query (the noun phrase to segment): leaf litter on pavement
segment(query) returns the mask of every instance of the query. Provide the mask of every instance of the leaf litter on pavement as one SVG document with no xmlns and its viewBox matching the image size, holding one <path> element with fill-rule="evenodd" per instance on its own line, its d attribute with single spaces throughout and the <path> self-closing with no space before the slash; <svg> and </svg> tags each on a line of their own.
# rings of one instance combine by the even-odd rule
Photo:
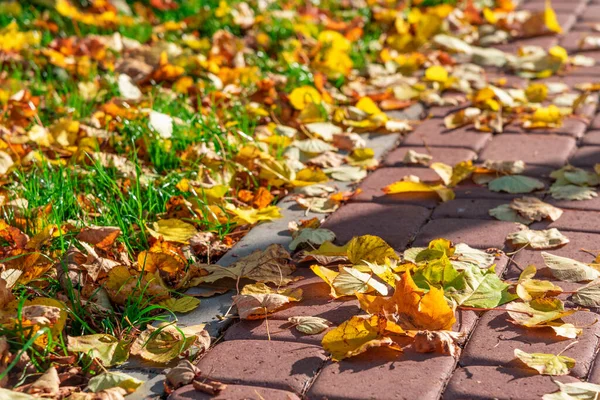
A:
<svg viewBox="0 0 600 400">
<path fill-rule="evenodd" d="M 323 347 L 338 361 L 380 346 L 457 355 L 463 333 L 452 330 L 458 308 L 506 310 L 511 321 L 530 328 L 553 328 L 557 335 L 575 339 L 583 329 L 560 321 L 571 312 L 556 296 L 563 291 L 557 284 L 535 278 L 536 269 L 528 266 L 517 283 L 500 279 L 494 271 L 494 254 L 437 238 L 426 248 L 410 248 L 400 256 L 378 236 L 358 236 L 343 246 L 334 245 L 335 236 L 315 219 L 290 223 L 293 255 L 276 243 L 224 267 L 217 261 L 256 224 L 282 217 L 277 203 L 286 197 L 309 211 L 328 214 L 361 190 L 338 190 L 362 179 L 379 164 L 374 150 L 367 145 L 367 134 L 409 134 L 414 123 L 397 116 L 412 105 L 461 107 L 443 118 L 446 129 L 468 128 L 496 134 L 515 127 L 535 132 L 560 128 L 568 118 L 584 118 L 586 106 L 595 105 L 600 87 L 594 82 L 571 88 L 561 83 L 532 83 L 520 88 L 486 78 L 485 68 L 494 66 L 524 78 L 543 78 L 594 62 L 586 56 L 570 57 L 562 47 L 524 47 L 514 54 L 494 49 L 496 43 L 562 32 L 549 1 L 542 12 L 516 11 L 512 1 L 428 5 L 417 0 L 409 6 L 374 0 L 316 4 L 250 1 L 218 2 L 155 0 L 149 2 L 56 0 L 45 2 L 3 2 L 0 6 L 0 104 L 0 194 L 1 218 L 0 277 L 0 395 L 24 398 L 121 399 L 144 383 L 125 373 L 107 368 L 127 363 L 130 356 L 173 367 L 166 371 L 168 392 L 190 382 L 196 389 L 215 395 L 226 385 L 206 378 L 191 362 L 210 348 L 211 340 L 203 325 L 177 326 L 174 313 L 192 312 L 203 304 L 199 296 L 184 294 L 189 288 L 201 286 L 207 295 L 235 291 L 234 301 L 240 318 L 261 319 L 302 301 L 303 291 L 294 288 L 296 262 L 310 262 L 312 271 L 329 285 L 332 298 L 357 298 L 364 313 L 334 328 L 328 320 L 311 316 L 289 317 L 290 327 L 304 334 L 324 334 Z M 523 161 L 485 160 L 480 165 L 466 160 L 450 166 L 439 162 L 428 153 L 408 152 L 403 163 L 429 166 L 440 178 L 426 183 L 411 175 L 382 189 L 382 194 L 428 193 L 443 201 L 452 200 L 459 185 L 473 183 L 497 191 L 524 195 L 489 212 L 494 218 L 528 225 L 535 221 L 559 219 L 563 211 L 534 197 L 544 189 L 556 200 L 586 200 L 597 196 L 600 166 L 593 171 L 567 166 L 551 173 L 552 185 L 527 175 Z M 572 294 L 571 301 L 586 308 L 600 305 L 598 266 L 544 253 L 545 263 L 558 280 L 589 283 Z M 552 249 L 569 241 L 557 230 L 521 229 L 508 237 L 515 246 Z M 520 353 L 517 357 L 540 371 L 561 374 L 574 362 L 566 356 Z M 561 392 L 599 392 L 593 387 L 560 386 Z M 584 45 L 599 47 L 591 38 Z"/>
</svg>

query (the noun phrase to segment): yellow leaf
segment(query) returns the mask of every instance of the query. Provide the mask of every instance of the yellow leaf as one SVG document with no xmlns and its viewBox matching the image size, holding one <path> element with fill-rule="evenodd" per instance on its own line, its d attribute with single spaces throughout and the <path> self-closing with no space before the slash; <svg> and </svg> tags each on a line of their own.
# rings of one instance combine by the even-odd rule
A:
<svg viewBox="0 0 600 400">
<path fill-rule="evenodd" d="M 575 365 L 576 361 L 572 358 L 566 356 L 541 353 L 527 353 L 519 349 L 514 349 L 514 356 L 524 363 L 529 367 L 537 371 L 543 375 L 549 375 L 553 376 L 568 375 L 570 371 Z"/>
<path fill-rule="evenodd" d="M 531 83 L 525 91 L 525 95 L 530 102 L 540 103 L 544 101 L 548 94 L 548 88 L 545 84 L 541 83 Z"/>
<path fill-rule="evenodd" d="M 192 225 L 178 219 L 165 219 L 153 223 L 153 229 L 146 227 L 152 236 L 158 239 L 162 237 L 165 241 L 169 241 L 181 243 L 188 243 L 190 238 L 194 236 L 197 232 L 196 228 Z"/>
<path fill-rule="evenodd" d="M 333 282 L 335 278 L 339 275 L 339 272 L 333 270 L 319 265 L 313 265 L 310 267 L 313 272 L 330 286 L 331 289 L 330 294 L 333 298 L 343 297 L 339 295 L 333 286 Z"/>
<path fill-rule="evenodd" d="M 354 316 L 350 320 L 346 321 L 336 328 L 331 330 L 323 337 L 322 342 L 323 348 L 331 354 L 333 361 L 337 361 L 360 354 L 368 350 L 369 348 L 385 346 L 397 351 L 402 351 L 400 346 L 394 342 L 391 338 L 385 336 L 385 329 L 387 325 L 385 319 L 381 319 L 377 316 L 373 316 L 369 318 Z"/>
<path fill-rule="evenodd" d="M 260 209 L 248 208 L 237 208 L 231 204 L 227 204 L 226 209 L 236 216 L 236 222 L 241 223 L 254 224 L 260 221 L 268 221 L 282 217 L 279 207 L 275 206 L 268 206 L 259 210 Z"/>
<path fill-rule="evenodd" d="M 172 298 L 161 301 L 159 305 L 164 307 L 169 310 L 173 312 L 184 313 L 189 312 L 197 308 L 200 304 L 200 300 L 194 297 L 190 296 L 184 296 L 177 299 Z"/>
<path fill-rule="evenodd" d="M 444 296 L 443 290 L 431 286 L 427 293 L 417 287 L 409 273 L 405 272 L 396 286 L 396 288 L 391 300 L 397 306 L 398 319 L 397 323 L 405 329 L 424 330 L 450 330 L 456 320 L 454 315 L 454 311 L 448 304 Z"/>
<path fill-rule="evenodd" d="M 545 24 L 547 28 L 551 31 L 559 34 L 562 33 L 562 28 L 558 22 L 556 14 L 551 5 L 550 0 L 546 0 L 545 6 L 544 17 Z"/>
<path fill-rule="evenodd" d="M 147 360 L 159 363 L 167 363 L 177 357 L 188 349 L 197 342 L 201 342 L 205 350 L 208 347 L 206 342 L 211 343 L 207 333 L 204 329 L 204 325 L 198 325 L 182 328 L 178 328 L 173 324 L 157 327 L 148 325 L 146 330 L 141 333 L 136 339 L 132 345 L 130 351 L 131 355 L 137 355 Z"/>
<path fill-rule="evenodd" d="M 555 45 L 548 50 L 548 53 L 552 56 L 558 59 L 563 63 L 567 61 L 569 58 L 568 54 L 565 48 L 561 47 L 562 46 Z"/>
<path fill-rule="evenodd" d="M 372 235 L 362 235 L 364 236 L 355 237 L 347 244 L 347 255 L 349 260 L 354 264 L 360 264 L 365 261 L 375 263 L 385 263 L 387 259 L 399 259 L 392 247 L 379 237 Z"/>
<path fill-rule="evenodd" d="M 382 190 L 387 194 L 409 193 L 414 192 L 430 192 L 435 193 L 439 196 L 442 201 L 446 201 L 453 200 L 456 194 L 450 189 L 438 184 L 434 185 L 420 182 L 398 181 L 387 186 Z"/>
<path fill-rule="evenodd" d="M 307 105 L 314 104 L 318 104 L 322 101 L 322 96 L 318 90 L 311 86 L 303 86 L 294 89 L 290 94 L 289 97 L 290 102 L 295 109 L 299 110 L 303 110 Z"/>
<path fill-rule="evenodd" d="M 332 30 L 323 30 L 319 35 L 317 39 L 318 42 L 325 47 L 331 50 L 339 51 L 344 52 L 348 52 L 351 48 L 351 42 L 340 33 Z"/>
<path fill-rule="evenodd" d="M 370 115 L 377 114 L 381 113 L 382 112 L 375 102 L 370 98 L 368 97 L 363 97 L 357 102 L 356 107 L 361 110 Z"/>
<path fill-rule="evenodd" d="M 435 65 L 428 68 L 425 72 L 425 80 L 436 82 L 443 83 L 447 82 L 449 78 L 448 71 L 442 66 Z"/>
</svg>

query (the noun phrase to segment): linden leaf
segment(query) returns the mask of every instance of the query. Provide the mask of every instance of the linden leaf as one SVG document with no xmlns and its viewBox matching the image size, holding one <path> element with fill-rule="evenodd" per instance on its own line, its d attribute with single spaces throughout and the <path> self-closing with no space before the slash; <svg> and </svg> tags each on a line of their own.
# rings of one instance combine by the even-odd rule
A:
<svg viewBox="0 0 600 400">
<path fill-rule="evenodd" d="M 266 317 L 290 302 L 297 302 L 301 300 L 302 296 L 302 289 L 289 289 L 275 290 L 270 288 L 263 283 L 256 283 L 258 284 L 247 285 L 243 288 L 239 295 L 233 296 L 233 303 L 237 308 L 240 319 L 261 319 Z"/>
<path fill-rule="evenodd" d="M 328 229 L 320 228 L 303 228 L 296 233 L 292 235 L 293 239 L 288 247 L 291 251 L 296 250 L 298 246 L 305 245 L 312 247 L 318 246 L 326 242 L 332 242 L 336 237 L 335 233 Z"/>
<path fill-rule="evenodd" d="M 582 187 L 574 185 L 570 185 L 558 186 L 552 185 L 549 191 L 551 195 L 554 199 L 561 200 L 589 200 L 593 198 L 598 196 L 597 192 L 593 188 L 587 187 Z"/>
<path fill-rule="evenodd" d="M 204 325 L 197 325 L 180 328 L 172 324 L 168 324 L 157 327 L 150 325 L 138 336 L 131 346 L 130 353 L 141 357 L 146 360 L 158 363 L 167 363 L 176 358 L 197 342 L 201 342 L 205 350 L 210 342 L 208 334 L 204 329 Z"/>
<path fill-rule="evenodd" d="M 405 153 L 403 160 L 403 164 L 418 164 L 428 166 L 433 158 L 430 154 L 422 154 L 410 149 Z"/>
<path fill-rule="evenodd" d="M 306 153 L 313 154 L 319 154 L 324 153 L 330 151 L 336 151 L 337 149 L 333 146 L 319 139 L 305 139 L 307 140 L 295 141 L 292 145 L 295 147 Z"/>
<path fill-rule="evenodd" d="M 572 324 L 568 323 L 562 324 L 552 322 L 548 324 L 550 328 L 552 328 L 557 335 L 563 337 L 573 339 L 577 337 L 583 333 L 582 329 L 576 327 Z"/>
<path fill-rule="evenodd" d="M 147 227 L 150 234 L 154 237 L 158 239 L 162 237 L 165 241 L 169 241 L 187 244 L 190 238 L 194 236 L 197 232 L 196 228 L 192 225 L 178 219 L 165 219 L 153 223 L 153 228 Z"/>
<path fill-rule="evenodd" d="M 576 303 L 582 306 L 587 307 L 600 307 L 600 280 L 597 279 L 580 288 L 571 296 L 571 300 Z"/>
<path fill-rule="evenodd" d="M 544 22 L 547 29 L 558 34 L 562 34 L 562 29 L 559 23 L 555 12 L 551 5 L 551 0 L 546 0 L 544 12 Z"/>
<path fill-rule="evenodd" d="M 462 284 L 460 289 L 450 288 L 446 293 L 447 296 L 455 301 L 458 305 L 462 305 L 481 308 L 493 308 L 512 300 L 513 298 L 508 292 L 509 285 L 505 283 L 497 276 L 493 270 L 482 270 L 477 267 L 472 267 L 464 270 L 462 277 Z"/>
<path fill-rule="evenodd" d="M 324 172 L 329 175 L 332 179 L 343 182 L 352 182 L 361 180 L 367 176 L 367 171 L 359 167 L 347 165 L 343 166 L 325 169 Z"/>
<path fill-rule="evenodd" d="M 330 295 L 334 298 L 342 297 L 343 295 L 339 294 L 333 286 L 333 282 L 340 272 L 318 265 L 313 265 L 310 267 L 313 272 L 330 286 L 331 290 Z"/>
<path fill-rule="evenodd" d="M 313 335 L 318 334 L 328 329 L 331 324 L 328 320 L 318 317 L 306 316 L 299 316 L 297 317 L 292 317 L 288 318 L 288 321 L 293 324 L 296 329 L 301 332 L 308 335 Z"/>
<path fill-rule="evenodd" d="M 416 192 L 427 192 L 436 193 L 443 202 L 453 200 L 456 194 L 451 190 L 439 184 L 429 184 L 420 182 L 402 181 L 398 181 L 383 188 L 383 191 L 387 194 L 409 193 Z"/>
<path fill-rule="evenodd" d="M 399 258 L 391 246 L 379 237 L 371 235 L 362 235 L 364 236 L 354 237 L 347 245 L 347 256 L 351 263 L 355 264 L 359 264 L 365 261 L 376 263 L 384 263 L 386 258 L 391 259 L 398 260 Z"/>
<path fill-rule="evenodd" d="M 520 245 L 529 246 L 534 249 L 549 249 L 558 247 L 564 244 L 569 243 L 569 239 L 558 231 L 555 227 L 547 230 L 535 230 L 525 229 L 508 235 L 506 239 L 514 245 Z"/>
<path fill-rule="evenodd" d="M 519 303 L 513 302 L 506 305 L 507 311 L 511 318 L 513 323 L 527 327 L 548 326 L 550 322 L 557 320 L 569 315 L 573 314 L 576 310 L 565 311 L 562 306 L 562 303 L 557 299 L 551 299 L 558 301 L 548 304 L 550 305 L 542 303 L 542 305 L 549 306 L 545 309 L 536 305 L 537 309 L 533 307 L 534 302 L 526 303 Z"/>
<path fill-rule="evenodd" d="M 540 353 L 527 353 L 519 349 L 514 349 L 514 356 L 520 360 L 529 367 L 536 370 L 543 375 L 550 375 L 554 376 L 567 375 L 575 365 L 575 359 L 568 357 L 559 355 Z"/>
<path fill-rule="evenodd" d="M 559 386 L 560 391 L 553 393 L 544 395 L 542 400 L 580 400 L 595 399 L 600 397 L 600 385 L 587 382 L 563 383 L 553 379 L 554 383 Z"/>
<path fill-rule="evenodd" d="M 331 284 L 338 296 L 353 295 L 356 293 L 365 293 L 374 290 L 384 296 L 388 293 L 387 287 L 373 278 L 370 274 L 361 272 L 354 268 L 342 267 L 341 271 L 333 280 Z"/>
<path fill-rule="evenodd" d="M 236 216 L 235 221 L 241 223 L 255 224 L 260 221 L 268 221 L 276 219 L 282 218 L 279 207 L 275 206 L 268 206 L 264 208 L 260 209 L 250 208 L 237 208 L 231 204 L 227 204 L 226 209 L 232 213 Z"/>
<path fill-rule="evenodd" d="M 509 207 L 516 211 L 525 218 L 534 221 L 540 221 L 545 218 L 548 218 L 552 221 L 556 221 L 563 214 L 562 210 L 547 203 L 546 203 L 535 197 L 525 197 L 521 198 L 513 199 Z"/>
<path fill-rule="evenodd" d="M 294 89 L 290 94 L 289 97 L 290 102 L 293 107 L 298 110 L 306 109 L 307 105 L 320 103 L 322 99 L 320 92 L 312 86 L 303 86 Z"/>
<path fill-rule="evenodd" d="M 130 393 L 135 391 L 138 387 L 144 383 L 144 382 L 122 372 L 114 371 L 108 371 L 93 377 L 88 382 L 87 389 L 95 393 L 108 389 L 116 387 L 121 387 Z"/>
<path fill-rule="evenodd" d="M 536 298 L 545 297 L 551 297 L 562 293 L 562 288 L 549 281 L 543 280 L 532 279 L 537 272 L 535 266 L 530 265 L 523 270 L 523 271 L 520 275 L 516 289 L 517 294 L 523 301 L 530 301 Z"/>
<path fill-rule="evenodd" d="M 346 321 L 339 326 L 326 333 L 322 340 L 322 347 L 331 354 L 333 361 L 339 361 L 362 353 L 373 347 L 380 347 L 385 346 L 397 351 L 402 351 L 401 347 L 396 344 L 391 338 L 384 336 L 385 330 L 380 327 L 381 322 L 379 316 L 373 316 L 369 318 L 354 316 L 350 320 Z"/>
<path fill-rule="evenodd" d="M 311 123 L 305 125 L 306 129 L 311 133 L 319 136 L 327 141 L 332 141 L 334 136 L 334 135 L 338 135 L 343 133 L 343 129 L 329 122 L 315 122 Z"/>
<path fill-rule="evenodd" d="M 501 191 L 514 194 L 519 193 L 529 193 L 536 190 L 543 189 L 545 186 L 543 182 L 537 179 L 520 175 L 511 175 L 509 176 L 503 176 L 495 179 L 488 183 L 488 187 L 491 191 L 500 192 Z"/>
<path fill-rule="evenodd" d="M 68 336 L 68 343 L 67 350 L 73 352 L 80 352 L 88 354 L 91 357 L 100 360 L 103 366 L 108 367 L 123 363 L 128 359 L 129 353 L 128 349 L 129 341 L 121 341 L 109 334 L 93 334 L 75 337 Z"/>
<path fill-rule="evenodd" d="M 520 214 L 508 204 L 502 204 L 493 208 L 488 211 L 489 215 L 501 221 L 515 222 L 527 225 L 531 224 L 533 221 L 528 218 L 524 217 Z"/>
<path fill-rule="evenodd" d="M 204 282 L 212 283 L 220 279 L 227 278 L 238 280 L 242 278 L 247 278 L 259 282 L 270 282 L 279 286 L 287 284 L 295 280 L 290 276 L 296 269 L 290 262 L 290 254 L 280 244 L 271 244 L 264 250 L 256 250 L 247 256 L 240 259 L 228 267 L 224 267 L 217 265 L 204 265 L 203 268 L 211 274 L 203 278 Z"/>
<path fill-rule="evenodd" d="M 552 253 L 542 252 L 541 254 L 544 260 L 545 264 L 556 278 L 563 281 L 572 282 L 591 281 L 600 278 L 600 271 L 599 271 L 584 263 L 572 259 L 551 254 Z"/>
<path fill-rule="evenodd" d="M 173 312 L 186 313 L 196 309 L 200 304 L 200 300 L 194 297 L 190 296 L 184 296 L 177 299 L 172 298 L 161 301 L 159 305 Z"/>
</svg>

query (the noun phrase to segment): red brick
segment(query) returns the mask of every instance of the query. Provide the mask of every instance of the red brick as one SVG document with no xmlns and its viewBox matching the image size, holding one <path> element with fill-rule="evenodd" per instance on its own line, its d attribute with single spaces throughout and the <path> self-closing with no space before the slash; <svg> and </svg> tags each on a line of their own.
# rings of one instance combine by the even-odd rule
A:
<svg viewBox="0 0 600 400">
<path fill-rule="evenodd" d="M 574 31 L 565 33 L 560 40 L 560 45 L 566 49 L 569 53 L 578 51 L 593 50 L 595 48 L 584 45 L 583 40 L 586 37 L 600 37 L 600 35 L 592 33 L 586 32 Z"/>
<path fill-rule="evenodd" d="M 503 221 L 449 218 L 447 219 L 438 219 L 428 222 L 421 230 L 415 239 L 414 246 L 426 246 L 431 240 L 439 238 L 445 238 L 455 243 L 465 243 L 472 247 L 481 249 L 494 248 L 503 248 L 506 236 L 511 233 L 516 231 L 517 227 L 515 223 Z"/>
<path fill-rule="evenodd" d="M 343 206 L 327 219 L 323 227 L 331 230 L 336 233 L 337 241 L 342 244 L 357 236 L 369 234 L 379 236 L 397 250 L 404 250 L 407 244 L 413 239 L 420 227 L 424 224 L 431 214 L 430 209 L 413 205 L 397 204 L 358 203 L 354 202 Z"/>
<path fill-rule="evenodd" d="M 317 378 L 308 393 L 308 399 L 319 400 L 323 399 L 332 400 L 369 400 L 373 399 L 382 400 L 418 399 L 423 400 L 438 399 L 441 392 L 455 365 L 454 357 L 435 354 L 420 354 L 408 349 L 403 353 L 394 352 L 384 348 L 372 348 L 365 353 L 355 357 L 326 365 Z"/>
<path fill-rule="evenodd" d="M 442 118 L 451 113 L 455 112 L 468 106 L 471 104 L 466 98 L 464 94 L 457 94 L 454 96 L 450 95 L 450 96 L 444 94 L 444 98 L 453 98 L 458 100 L 458 105 L 436 106 L 430 106 L 427 110 L 427 116 L 431 118 Z"/>
<path fill-rule="evenodd" d="M 585 8 L 588 2 L 584 1 L 560 2 L 552 1 L 553 8 L 557 14 L 580 14 Z M 545 9 L 545 3 L 540 1 L 536 1 L 532 2 L 528 2 L 524 4 L 520 4 L 518 7 L 519 10 L 528 10 L 534 12 L 543 12 Z"/>
<path fill-rule="evenodd" d="M 273 400 L 301 400 L 298 396 L 292 392 L 255 386 L 237 385 L 228 384 L 226 388 L 219 395 L 214 396 L 201 392 L 195 390 L 192 385 L 187 385 L 178 389 L 169 396 L 167 400 L 232 400 L 236 399 L 253 400 L 262 400 L 266 399 Z"/>
<path fill-rule="evenodd" d="M 568 157 L 575 148 L 576 143 L 573 138 L 554 135 L 542 134 L 501 134 L 494 137 L 480 155 L 480 160 L 516 161 L 521 160 L 528 164 L 540 165 L 556 167 L 561 167 L 566 164 Z"/>
<path fill-rule="evenodd" d="M 269 318 L 269 321 L 261 320 L 243 320 L 233 325 L 226 330 L 224 340 L 266 340 L 283 341 L 312 344 L 313 345 L 320 345 L 323 336 L 328 330 L 316 335 L 307 335 L 300 332 L 286 320 L 273 320 Z"/>
<path fill-rule="evenodd" d="M 430 147 L 432 148 L 418 147 L 399 147 L 388 155 L 384 160 L 383 165 L 388 166 L 401 166 L 405 165 L 411 167 L 420 167 L 420 165 L 410 164 L 404 164 L 403 161 L 406 153 L 410 150 L 423 154 L 428 154 L 433 157 L 431 162 L 441 162 L 450 165 L 454 165 L 462 161 L 473 160 L 477 158 L 477 154 L 471 150 L 458 148 Z"/>
<path fill-rule="evenodd" d="M 570 159 L 571 164 L 578 167 L 591 168 L 596 164 L 600 163 L 600 146 L 584 146 L 577 149 Z"/>
<path fill-rule="evenodd" d="M 460 218 L 477 219 L 496 220 L 489 215 L 489 210 L 503 204 L 507 204 L 509 202 L 505 200 L 487 199 L 457 199 L 439 204 L 435 209 L 432 216 L 433 219 L 446 218 Z"/>
<path fill-rule="evenodd" d="M 483 185 L 478 185 L 470 181 L 463 182 L 453 189 L 455 193 L 456 199 L 489 199 L 504 200 L 509 203 L 512 198 L 521 197 L 525 195 L 539 197 L 543 197 L 544 192 L 540 191 L 537 191 L 525 194 L 514 194 L 502 192 L 496 192 L 489 190 L 487 186 Z M 539 179 L 548 186 L 550 182 L 548 179 L 544 179 L 536 175 L 531 176 Z"/>
<path fill-rule="evenodd" d="M 297 343 L 278 341 L 250 340 L 236 340 L 222 342 L 209 351 L 197 364 L 204 375 L 216 380 L 231 383 L 265 387 L 291 391 L 300 394 L 304 392 L 308 385 L 322 365 L 326 358 L 324 350 L 319 346 Z"/>
<path fill-rule="evenodd" d="M 584 11 L 580 17 L 579 22 L 600 22 L 600 5 L 589 5 Z"/>
<path fill-rule="evenodd" d="M 564 210 L 562 216 L 556 221 L 545 221 L 537 222 L 531 225 L 531 229 L 543 229 L 556 228 L 562 231 L 576 231 L 583 232 L 600 233 L 600 224 L 598 223 L 600 219 L 600 212 L 594 211 Z"/>
<path fill-rule="evenodd" d="M 581 262 L 590 263 L 594 260 L 594 256 L 580 249 L 585 249 L 594 252 L 599 250 L 600 235 L 598 234 L 579 232 L 564 232 L 562 233 L 570 239 L 570 243 L 558 248 L 545 251 L 555 255 L 574 259 Z M 554 277 L 546 266 L 539 250 L 524 249 L 517 252 L 513 258 L 513 262 L 509 264 L 505 277 L 510 278 L 515 278 L 519 276 L 523 269 L 529 265 L 535 265 L 538 270 L 537 276 L 541 279 L 550 279 Z"/>
<path fill-rule="evenodd" d="M 471 149 L 477 152 L 482 149 L 491 137 L 491 133 L 480 132 L 468 127 L 459 128 L 452 130 L 447 130 L 443 124 L 443 120 L 439 119 L 430 119 L 423 122 L 414 129 L 405 139 L 403 143 L 404 146 L 420 147 L 424 146 L 433 147 L 439 147 L 466 148 Z"/>
<path fill-rule="evenodd" d="M 593 365 L 592 370 L 591 370 L 587 380 L 592 383 L 596 384 L 600 384 L 600 353 L 596 358 Z"/>
<path fill-rule="evenodd" d="M 581 143 L 584 145 L 589 145 L 600 146 L 600 130 L 595 130 L 591 131 L 588 131 L 583 138 Z M 593 123 L 600 125 L 600 119 L 596 118 Z M 598 119 L 598 122 L 595 121 Z"/>
<path fill-rule="evenodd" d="M 514 350 L 519 349 L 529 353 L 535 352 L 557 354 L 561 352 L 573 342 L 578 342 L 567 350 L 563 354 L 577 360 L 575 367 L 570 371 L 573 376 L 581 378 L 586 376 L 593 362 L 600 332 L 600 325 L 594 323 L 597 319 L 597 315 L 591 312 L 580 311 L 563 319 L 566 323 L 572 323 L 576 326 L 583 327 L 583 333 L 576 339 L 568 339 L 557 336 L 551 328 L 527 328 L 514 325 L 508 321 L 509 315 L 505 312 L 487 312 L 480 319 L 459 360 L 459 364 L 464 367 L 478 365 L 514 367 L 520 368 L 524 365 L 514 357 Z"/>
<path fill-rule="evenodd" d="M 418 177 L 423 181 L 440 181 L 439 177 L 432 169 L 413 167 L 409 168 L 402 167 L 400 168 L 381 168 L 370 174 L 360 185 L 361 193 L 353 197 L 352 201 L 361 202 L 394 203 L 415 204 L 430 208 L 434 207 L 440 201 L 438 196 L 434 193 L 410 193 L 387 195 L 381 190 L 386 186 L 399 180 L 408 175 L 414 175 Z"/>
<path fill-rule="evenodd" d="M 500 366 L 470 366 L 456 369 L 446 388 L 442 400 L 464 400 L 483 399 L 510 400 L 540 400 L 544 394 L 555 392 L 559 387 L 552 380 L 557 380 L 563 383 L 577 382 L 578 380 L 570 376 L 562 376 L 554 377 L 539 375 L 536 371 L 517 368 L 508 368 Z"/>
</svg>

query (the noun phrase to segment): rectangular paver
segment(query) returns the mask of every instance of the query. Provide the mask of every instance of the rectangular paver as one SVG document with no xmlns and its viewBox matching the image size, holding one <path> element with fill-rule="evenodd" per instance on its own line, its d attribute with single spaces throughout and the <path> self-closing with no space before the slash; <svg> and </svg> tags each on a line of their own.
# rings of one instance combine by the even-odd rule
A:
<svg viewBox="0 0 600 400">
<path fill-rule="evenodd" d="M 481 153 L 479 158 L 483 161 L 488 160 L 515 161 L 521 160 L 528 164 L 556 167 L 561 167 L 566 164 L 568 158 L 575 149 L 576 145 L 575 139 L 569 137 L 547 134 L 540 134 L 531 133 L 527 134 L 502 134 L 495 136 Z"/>
<path fill-rule="evenodd" d="M 488 220 L 453 218 L 445 218 L 430 221 L 420 230 L 414 242 L 414 246 L 426 246 L 431 240 L 439 238 L 445 238 L 450 240 L 455 243 L 465 243 L 472 247 L 481 249 L 492 248 L 503 248 L 506 236 L 510 233 L 517 231 L 517 225 L 511 222 Z"/>
</svg>

